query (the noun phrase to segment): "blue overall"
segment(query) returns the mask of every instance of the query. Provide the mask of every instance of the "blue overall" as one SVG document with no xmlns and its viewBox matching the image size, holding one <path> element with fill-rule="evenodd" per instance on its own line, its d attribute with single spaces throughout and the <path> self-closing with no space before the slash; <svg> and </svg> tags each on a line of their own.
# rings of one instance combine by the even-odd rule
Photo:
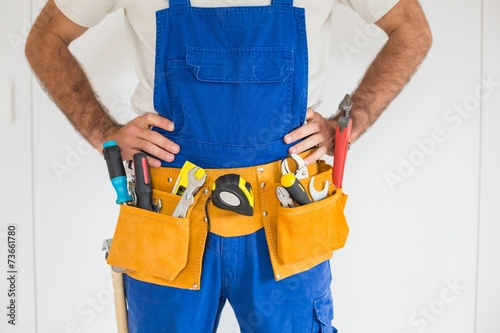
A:
<svg viewBox="0 0 500 333">
<path fill-rule="evenodd" d="M 204 168 L 244 167 L 272 162 L 288 156 L 288 146 L 284 143 L 283 136 L 304 123 L 307 104 L 307 94 L 308 64 L 304 9 L 292 6 L 292 0 L 275 0 L 271 6 L 208 8 L 191 7 L 188 0 L 172 0 L 169 4 L 170 8 L 157 12 L 157 38 L 154 93 L 154 106 L 159 113 L 174 122 L 176 128 L 172 133 L 155 129 L 179 145 L 181 150 L 172 163 L 164 162 L 164 166 L 181 167 L 186 159 Z"/>
<path fill-rule="evenodd" d="M 128 308 L 129 333 L 209 333 L 216 332 L 223 307 L 227 300 L 231 305 L 242 333 L 337 333 L 331 323 L 334 315 L 332 298 L 330 289 L 331 279 L 330 261 L 326 261 L 306 271 L 275 282 L 264 231 L 262 228 L 253 234 L 235 237 L 223 237 L 213 234 L 209 237 L 209 245 L 204 254 L 201 282 L 201 289 L 196 291 L 162 286 L 140 281 L 124 274 L 124 282 Z M 224 333 L 236 333 L 237 331 L 225 332 Z"/>
<path fill-rule="evenodd" d="M 174 121 L 176 129 L 172 132 L 155 129 L 182 147 L 173 164 L 164 162 L 164 166 L 180 168 L 186 159 L 205 168 L 243 167 L 276 161 L 288 156 L 288 147 L 283 141 L 284 135 L 303 124 L 307 105 L 307 48 L 304 9 L 294 7 L 291 0 L 276 0 L 269 6 L 213 8 L 190 7 L 189 0 L 170 0 L 169 9 L 157 11 L 157 39 L 154 105 L 160 114 Z M 227 300 L 231 304 L 242 333 L 282 333 L 337 332 L 332 326 L 333 306 L 330 289 L 331 275 L 329 261 L 325 261 L 309 270 L 275 282 L 264 228 L 252 234 L 234 237 L 224 237 L 212 234 L 204 254 L 201 279 L 201 290 L 194 291 L 151 284 L 123 275 L 129 312 L 129 333 L 208 333 L 216 331 L 223 306 Z"/>
</svg>

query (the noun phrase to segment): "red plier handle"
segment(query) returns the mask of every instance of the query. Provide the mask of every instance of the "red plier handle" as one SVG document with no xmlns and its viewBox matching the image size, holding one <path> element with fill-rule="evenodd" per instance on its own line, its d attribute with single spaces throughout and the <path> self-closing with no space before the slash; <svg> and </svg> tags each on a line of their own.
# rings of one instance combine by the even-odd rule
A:
<svg viewBox="0 0 500 333">
<path fill-rule="evenodd" d="M 338 121 L 336 129 L 334 150 L 333 173 L 333 182 L 336 188 L 341 188 L 342 184 L 347 152 L 349 148 L 352 124 L 352 119 L 348 116 L 352 106 L 352 100 L 350 95 L 346 94 L 339 106 L 341 116 Z"/>
</svg>

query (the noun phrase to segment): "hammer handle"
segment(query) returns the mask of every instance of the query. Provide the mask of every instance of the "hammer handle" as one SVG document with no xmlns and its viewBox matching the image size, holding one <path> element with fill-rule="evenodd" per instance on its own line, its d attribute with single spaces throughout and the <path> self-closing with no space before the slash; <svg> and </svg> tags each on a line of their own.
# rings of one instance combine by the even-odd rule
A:
<svg viewBox="0 0 500 333">
<path fill-rule="evenodd" d="M 123 273 L 118 273 L 112 270 L 112 278 L 114 291 L 115 311 L 116 312 L 117 328 L 118 333 L 128 333 L 127 310 L 123 282 Z"/>
</svg>

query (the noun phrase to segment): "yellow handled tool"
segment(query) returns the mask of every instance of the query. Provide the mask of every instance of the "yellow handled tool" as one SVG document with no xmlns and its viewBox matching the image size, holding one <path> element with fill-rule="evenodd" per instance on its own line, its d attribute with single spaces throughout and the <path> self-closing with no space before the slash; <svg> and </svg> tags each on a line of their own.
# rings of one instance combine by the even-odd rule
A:
<svg viewBox="0 0 500 333">
<path fill-rule="evenodd" d="M 286 173 L 288 174 L 283 175 L 281 179 L 281 185 L 287 190 L 291 197 L 297 204 L 301 205 L 305 205 L 311 203 L 311 201 L 304 187 L 300 182 L 295 175 L 291 173 Z"/>
</svg>

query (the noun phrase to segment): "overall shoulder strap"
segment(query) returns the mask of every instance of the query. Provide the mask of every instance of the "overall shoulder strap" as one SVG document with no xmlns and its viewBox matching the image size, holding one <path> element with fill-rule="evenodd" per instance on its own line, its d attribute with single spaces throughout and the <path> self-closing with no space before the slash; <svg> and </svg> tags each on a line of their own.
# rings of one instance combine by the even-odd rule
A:
<svg viewBox="0 0 500 333">
<path fill-rule="evenodd" d="M 272 0 L 271 3 L 273 5 L 278 5 L 293 6 L 293 0 Z"/>
<path fill-rule="evenodd" d="M 182 6 L 190 6 L 190 1 L 188 0 L 169 0 L 169 7 Z"/>
<path fill-rule="evenodd" d="M 169 0 L 169 7 L 180 6 L 190 6 L 190 1 L 188 0 Z M 271 5 L 278 5 L 293 6 L 293 0 L 272 0 L 271 3 Z"/>
</svg>

